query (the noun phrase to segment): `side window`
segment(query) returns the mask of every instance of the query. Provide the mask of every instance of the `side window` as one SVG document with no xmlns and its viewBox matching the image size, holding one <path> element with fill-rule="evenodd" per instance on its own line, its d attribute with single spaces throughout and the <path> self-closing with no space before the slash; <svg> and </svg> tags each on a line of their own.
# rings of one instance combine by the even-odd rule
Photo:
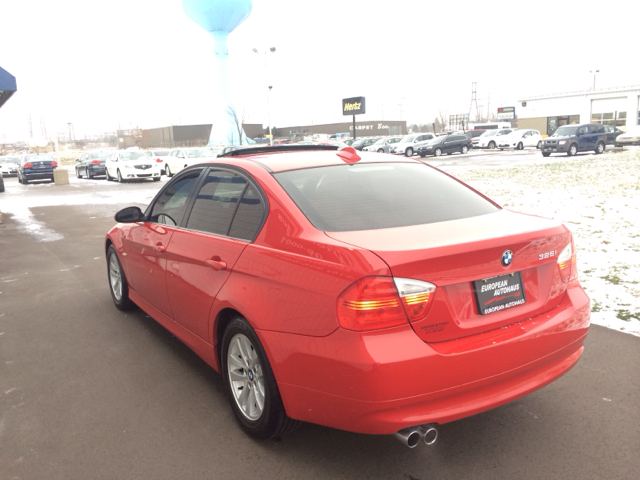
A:
<svg viewBox="0 0 640 480">
<path fill-rule="evenodd" d="M 586 126 L 585 126 L 578 128 L 578 133 L 583 135 L 586 134 L 587 134 L 588 130 Z"/>
<path fill-rule="evenodd" d="M 242 177 L 234 173 L 218 170 L 213 170 L 208 174 L 197 196 L 187 222 L 186 228 L 220 235 L 228 235 L 232 220 L 240 203 L 241 198 L 247 185 L 247 181 Z"/>
<path fill-rule="evenodd" d="M 168 185 L 161 193 L 152 207 L 151 214 L 148 221 L 158 223 L 174 226 L 179 225 L 186 208 L 188 199 L 190 195 L 195 188 L 202 169 L 198 169 L 182 177 L 178 180 Z"/>
<path fill-rule="evenodd" d="M 229 232 L 229 236 L 232 237 L 251 241 L 255 238 L 262 223 L 264 212 L 264 207 L 262 199 L 257 190 L 253 185 L 249 184 L 241 200 Z"/>
</svg>

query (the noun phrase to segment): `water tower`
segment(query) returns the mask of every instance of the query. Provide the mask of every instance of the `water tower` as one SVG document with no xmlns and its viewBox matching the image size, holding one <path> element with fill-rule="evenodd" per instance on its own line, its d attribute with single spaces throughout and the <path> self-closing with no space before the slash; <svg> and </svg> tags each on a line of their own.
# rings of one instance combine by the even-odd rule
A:
<svg viewBox="0 0 640 480">
<path fill-rule="evenodd" d="M 248 17 L 252 9 L 252 0 L 182 0 L 182 7 L 185 13 L 213 36 L 215 48 L 214 59 L 218 79 L 216 89 L 213 93 L 214 108 L 211 113 L 212 127 L 208 146 L 235 144 L 240 143 L 238 128 L 238 123 L 242 121 L 238 113 L 235 119 L 232 110 L 232 104 L 229 90 L 228 53 L 227 43 L 228 35 Z M 242 132 L 243 143 L 246 143 L 244 132 Z"/>
</svg>

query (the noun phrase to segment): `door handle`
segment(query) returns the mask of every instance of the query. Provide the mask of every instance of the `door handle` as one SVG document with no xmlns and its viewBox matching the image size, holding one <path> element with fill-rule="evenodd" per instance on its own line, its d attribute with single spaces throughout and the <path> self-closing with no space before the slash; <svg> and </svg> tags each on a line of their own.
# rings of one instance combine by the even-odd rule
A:
<svg viewBox="0 0 640 480">
<path fill-rule="evenodd" d="M 154 246 L 155 250 L 159 253 L 162 253 L 166 251 L 166 247 L 160 242 L 159 242 Z"/>
<path fill-rule="evenodd" d="M 209 266 L 215 271 L 222 271 L 226 270 L 227 266 L 227 264 L 217 256 L 213 257 L 213 258 L 205 260 L 205 263 Z"/>
</svg>

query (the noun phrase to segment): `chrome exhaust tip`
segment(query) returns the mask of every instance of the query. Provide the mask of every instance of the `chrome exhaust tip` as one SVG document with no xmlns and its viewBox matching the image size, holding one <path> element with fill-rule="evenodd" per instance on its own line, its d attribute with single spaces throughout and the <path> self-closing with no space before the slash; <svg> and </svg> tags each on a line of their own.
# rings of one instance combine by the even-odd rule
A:
<svg viewBox="0 0 640 480">
<path fill-rule="evenodd" d="M 394 435 L 399 441 L 410 448 L 415 448 L 423 437 L 416 427 L 408 427 L 398 431 Z"/>
<path fill-rule="evenodd" d="M 436 424 L 424 424 L 426 425 L 421 425 L 417 427 L 417 431 L 420 433 L 421 437 L 426 445 L 434 445 L 438 439 L 439 433 Z"/>
</svg>

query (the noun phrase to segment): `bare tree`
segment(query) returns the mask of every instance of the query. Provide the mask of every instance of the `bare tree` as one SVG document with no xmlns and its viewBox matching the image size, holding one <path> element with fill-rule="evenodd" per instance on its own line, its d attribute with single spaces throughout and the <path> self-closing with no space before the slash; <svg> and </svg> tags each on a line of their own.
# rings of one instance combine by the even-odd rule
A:
<svg viewBox="0 0 640 480">
<path fill-rule="evenodd" d="M 243 126 L 246 114 L 244 108 L 242 110 L 240 116 L 233 106 L 228 106 L 227 111 L 233 122 L 236 128 L 238 135 L 240 146 L 243 142 Z M 235 144 L 235 134 L 232 139 L 232 144 Z"/>
<path fill-rule="evenodd" d="M 448 111 L 439 109 L 438 112 L 438 116 L 436 120 L 439 122 L 440 130 L 442 131 L 447 128 L 448 115 Z"/>
</svg>

